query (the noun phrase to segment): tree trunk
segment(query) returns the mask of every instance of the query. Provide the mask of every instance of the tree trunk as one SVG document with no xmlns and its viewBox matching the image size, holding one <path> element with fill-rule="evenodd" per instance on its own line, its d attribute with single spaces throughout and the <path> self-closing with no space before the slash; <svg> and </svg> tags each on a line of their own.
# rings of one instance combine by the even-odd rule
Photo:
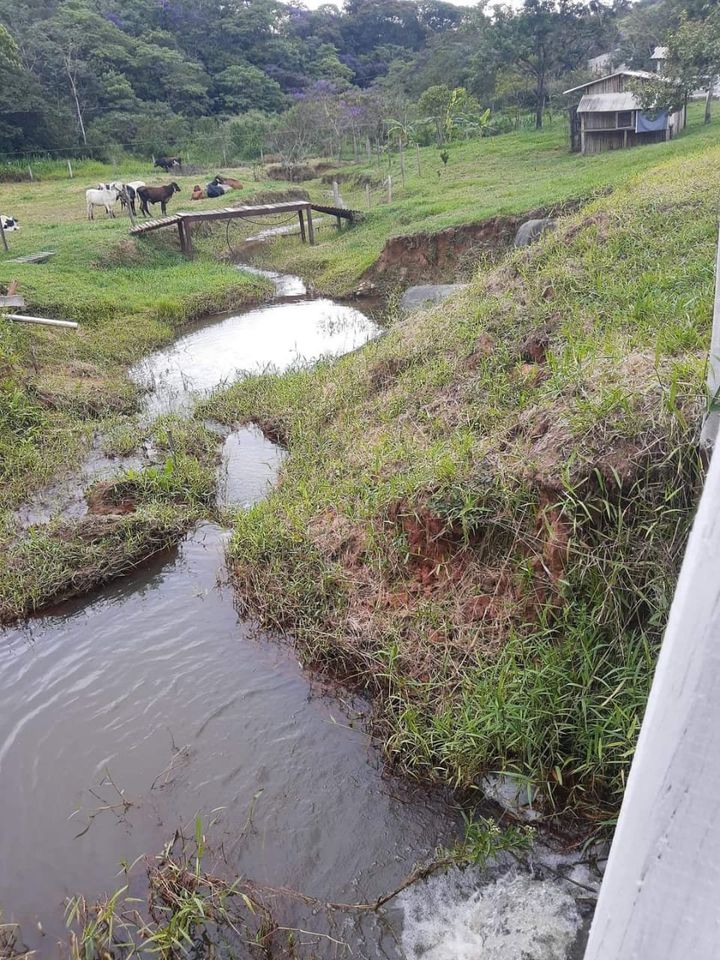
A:
<svg viewBox="0 0 720 960">
<path fill-rule="evenodd" d="M 715 78 L 711 78 L 708 88 L 705 102 L 704 123 L 707 124 L 711 122 L 711 107 L 714 79 Z"/>
<path fill-rule="evenodd" d="M 539 78 L 536 92 L 537 98 L 535 116 L 535 128 L 539 130 L 543 127 L 544 104 L 545 96 L 545 81 L 544 74 L 541 74 Z"/>
<path fill-rule="evenodd" d="M 87 139 L 79 98 L 75 81 L 70 65 L 69 60 L 65 61 L 66 70 L 75 104 L 79 126 L 84 145 L 87 145 Z"/>
</svg>

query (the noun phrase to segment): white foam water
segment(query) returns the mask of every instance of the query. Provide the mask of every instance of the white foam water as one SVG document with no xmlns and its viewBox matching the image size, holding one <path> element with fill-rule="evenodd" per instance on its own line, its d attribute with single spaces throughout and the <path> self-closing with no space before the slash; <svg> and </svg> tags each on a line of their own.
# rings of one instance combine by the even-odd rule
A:
<svg viewBox="0 0 720 960">
<path fill-rule="evenodd" d="M 573 895 L 561 881 L 534 878 L 530 875 L 511 871 L 491 882 L 484 882 L 477 872 L 458 870 L 433 877 L 408 889 L 399 899 L 403 922 L 402 947 L 407 960 L 566 960 L 580 929 L 582 920 Z"/>
</svg>

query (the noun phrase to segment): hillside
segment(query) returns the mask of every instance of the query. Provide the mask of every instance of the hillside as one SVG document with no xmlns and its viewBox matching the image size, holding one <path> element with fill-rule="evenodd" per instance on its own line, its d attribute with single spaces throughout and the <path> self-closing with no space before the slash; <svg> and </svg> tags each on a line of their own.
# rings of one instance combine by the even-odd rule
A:
<svg viewBox="0 0 720 960">
<path fill-rule="evenodd" d="M 312 248 L 286 237 L 255 253 L 263 260 L 334 292 L 355 289 L 391 237 L 556 206 L 560 211 L 559 231 L 525 253 L 508 252 L 504 243 L 458 265 L 471 287 L 440 310 L 403 319 L 389 315 L 387 336 L 337 364 L 244 381 L 218 395 L 207 412 L 224 421 L 255 420 L 286 441 L 291 455 L 271 498 L 237 520 L 231 555 L 241 598 L 264 621 L 293 631 L 309 660 L 378 694 L 378 726 L 392 756 L 415 774 L 469 786 L 487 769 L 509 770 L 541 787 L 552 804 L 606 818 L 617 809 L 701 472 L 695 447 L 709 334 L 716 235 L 717 129 L 694 124 L 674 143 L 588 158 L 567 154 L 562 126 L 452 146 L 448 166 L 437 175 L 432 147 L 420 151 L 421 175 L 409 172 L 390 205 L 376 202 L 365 222 L 339 235 L 327 217 Z M 0 186 L 3 208 L 20 217 L 24 229 L 10 238 L 14 255 L 48 247 L 58 254 L 45 266 L 12 265 L 31 309 L 82 321 L 74 335 L 7 326 L 2 337 L 3 550 L 12 559 L 0 581 L 0 614 L 7 619 L 121 573 L 180 536 L 195 519 L 212 513 L 215 443 L 198 420 L 138 423 L 139 391 L 128 381 L 128 366 L 197 316 L 266 297 L 266 288 L 228 263 L 225 230 L 198 237 L 196 261 L 182 261 L 173 236 L 129 241 L 126 220 L 85 221 L 81 193 L 87 183 L 149 172 L 129 161 L 119 169 L 87 164 L 69 181 L 59 169 L 38 167 L 43 180 Z M 129 514 L 18 531 L 12 510 L 49 482 L 70 475 L 97 440 L 112 455 L 150 443 L 163 455 L 159 466 L 121 481 L 137 508 Z M 360 205 L 372 167 L 339 170 L 346 200 Z M 288 184 L 249 180 L 237 200 Z M 315 198 L 325 199 L 330 185 L 317 180 L 304 184 Z M 180 179 L 184 197 L 198 175 Z"/>
<path fill-rule="evenodd" d="M 366 211 L 365 183 L 371 183 L 371 206 L 365 225 L 312 249 L 300 247 L 292 240 L 284 240 L 257 254 L 257 262 L 278 266 L 311 278 L 322 289 L 339 295 L 352 291 L 379 256 L 389 237 L 432 232 L 493 217 L 512 216 L 588 198 L 656 166 L 663 158 L 690 156 L 719 141 L 715 126 L 702 126 L 702 105 L 690 105 L 688 127 L 680 138 L 656 148 L 610 152 L 590 157 L 569 153 L 567 125 L 562 113 L 541 131 L 525 130 L 497 137 L 454 143 L 448 148 L 449 160 L 445 167 L 436 148 L 428 147 L 405 154 L 405 187 L 402 182 L 397 151 L 379 167 L 376 163 L 342 167 L 339 178 L 342 196 L 349 206 Z M 306 184 L 314 197 L 328 196 L 330 173 L 323 183 Z M 393 200 L 388 204 L 385 180 L 390 171 L 393 183 Z M 459 264 L 462 276 L 470 275 L 475 261 Z M 491 248 L 480 251 L 492 258 L 498 251 Z"/>
<path fill-rule="evenodd" d="M 290 452 L 279 486 L 267 500 L 236 520 L 230 560 L 244 608 L 297 637 L 307 660 L 377 695 L 378 723 L 390 756 L 416 775 L 472 786 L 486 770 L 504 770 L 537 786 L 552 806 L 607 819 L 620 801 L 701 473 L 696 444 L 704 398 L 703 377 L 709 338 L 717 223 L 720 147 L 686 148 L 690 138 L 664 152 L 634 151 L 617 162 L 626 174 L 637 163 L 637 175 L 563 220 L 556 234 L 475 274 L 468 290 L 434 311 L 396 320 L 381 340 L 334 365 L 245 380 L 219 395 L 204 411 L 228 422 L 253 419 L 284 440 Z M 323 249 L 299 253 L 292 266 L 313 260 L 319 276 L 349 277 L 345 255 L 362 242 L 348 233 L 337 271 Z M 522 202 L 539 202 L 542 179 L 534 175 Z M 602 182 L 588 164 L 574 192 Z M 546 199 L 556 199 L 562 189 L 562 164 Z"/>
</svg>

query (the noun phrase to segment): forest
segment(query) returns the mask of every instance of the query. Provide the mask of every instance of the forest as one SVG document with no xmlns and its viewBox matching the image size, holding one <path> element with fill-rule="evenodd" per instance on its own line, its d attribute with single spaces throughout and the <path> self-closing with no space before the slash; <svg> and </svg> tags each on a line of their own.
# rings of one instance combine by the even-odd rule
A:
<svg viewBox="0 0 720 960">
<path fill-rule="evenodd" d="M 588 58 L 611 51 L 615 61 L 646 68 L 653 48 L 693 4 L 662 0 L 630 6 L 627 0 L 576 2 L 569 0 L 526 0 L 521 8 L 458 5 L 440 0 L 350 0 L 341 8 L 329 3 L 314 9 L 273 0 L 0 0 L 0 156 L 7 160 L 35 154 L 116 160 L 124 153 L 145 157 L 183 148 L 199 160 L 250 161 L 270 152 L 294 162 L 314 153 L 333 157 L 399 139 L 423 145 L 502 132 L 525 123 L 541 127 L 547 111 L 562 105 L 561 90 L 585 78 Z"/>
</svg>

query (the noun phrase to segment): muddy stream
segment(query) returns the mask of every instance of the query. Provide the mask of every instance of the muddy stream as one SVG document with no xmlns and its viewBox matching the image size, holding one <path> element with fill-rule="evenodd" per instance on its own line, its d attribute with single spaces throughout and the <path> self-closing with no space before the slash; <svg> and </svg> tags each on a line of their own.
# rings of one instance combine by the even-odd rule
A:
<svg viewBox="0 0 720 960">
<path fill-rule="evenodd" d="M 123 884 L 119 863 L 159 852 L 179 824 L 191 827 L 196 814 L 216 822 L 209 836 L 228 873 L 334 900 L 367 901 L 394 887 L 419 862 L 460 835 L 463 820 L 449 800 L 388 776 L 365 728 L 366 703 L 324 687 L 300 668 L 290 646 L 238 618 L 226 579 L 224 553 L 228 532 L 216 524 L 201 523 L 174 549 L 132 575 L 0 633 L 0 908 L 4 922 L 20 923 L 24 941 L 42 957 L 62 956 L 64 898 L 78 893 L 93 899 Z M 297 907 L 293 923 L 334 939 L 302 935 L 317 956 L 558 960 L 575 956 L 586 924 L 574 889 L 556 878 L 499 867 L 481 877 L 460 872 L 418 884 L 381 915 L 329 919 Z M 144 359 L 132 375 L 150 388 L 145 415 L 190 410 L 197 397 L 244 372 L 276 368 L 352 351 L 380 332 L 375 323 L 355 308 L 307 296 L 300 279 L 275 275 L 276 299 L 267 306 L 214 318 L 187 330 L 171 346 Z M 218 487 L 222 503 L 242 509 L 264 497 L 285 455 L 252 427 L 227 435 Z M 83 512 L 75 495 L 71 512 Z"/>
</svg>

